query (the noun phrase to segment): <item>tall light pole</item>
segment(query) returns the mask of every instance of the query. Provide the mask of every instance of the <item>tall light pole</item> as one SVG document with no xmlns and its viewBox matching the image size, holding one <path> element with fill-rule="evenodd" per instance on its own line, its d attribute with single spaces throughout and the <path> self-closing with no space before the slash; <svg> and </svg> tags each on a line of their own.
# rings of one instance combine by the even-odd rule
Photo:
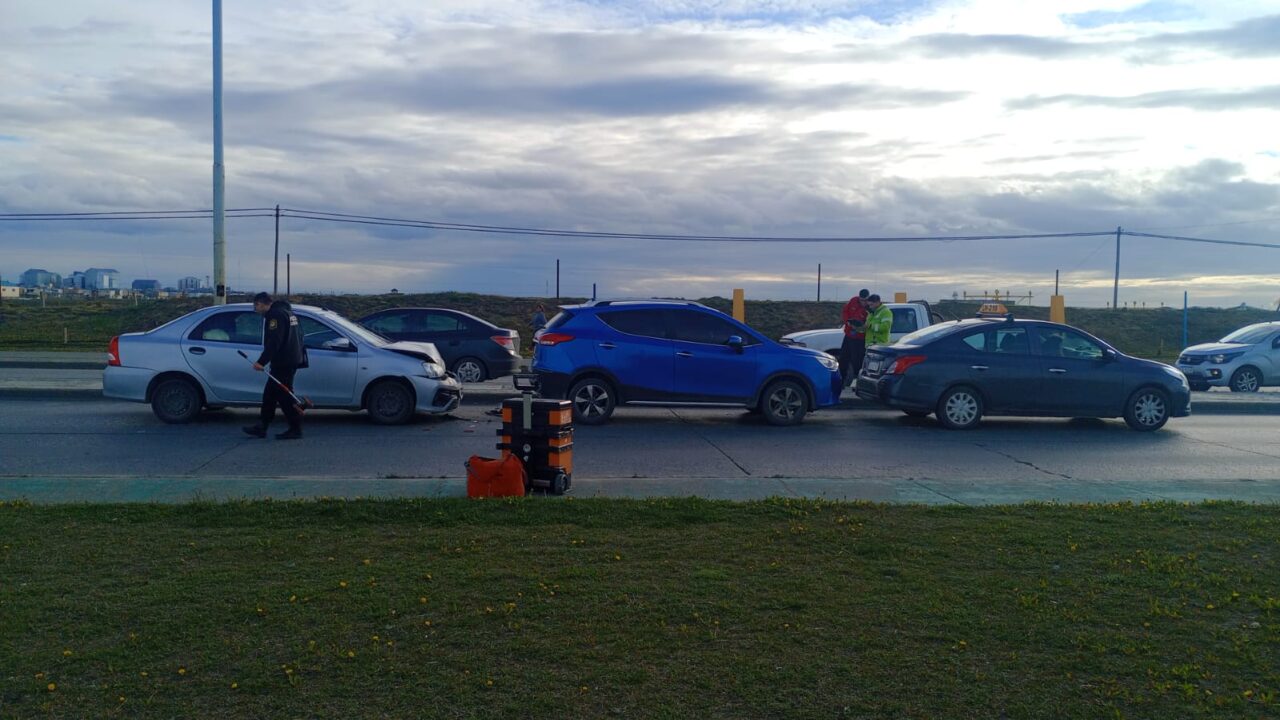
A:
<svg viewBox="0 0 1280 720">
<path fill-rule="evenodd" d="M 214 143 L 213 193 L 214 299 L 214 305 L 226 304 L 225 231 L 225 215 L 222 110 L 222 41 L 221 0 L 212 0 L 213 21 L 212 26 L 213 54 L 213 121 Z"/>
</svg>

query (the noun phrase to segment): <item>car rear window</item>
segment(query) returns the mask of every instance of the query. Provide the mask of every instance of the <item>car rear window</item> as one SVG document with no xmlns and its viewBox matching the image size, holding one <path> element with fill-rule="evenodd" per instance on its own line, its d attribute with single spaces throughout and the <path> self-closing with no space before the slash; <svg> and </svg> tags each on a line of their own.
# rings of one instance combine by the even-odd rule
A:
<svg viewBox="0 0 1280 720">
<path fill-rule="evenodd" d="M 926 344 L 955 330 L 959 327 L 959 322 L 953 321 L 929 326 L 907 335 L 899 339 L 896 345 L 907 345 L 918 346 Z"/>
<path fill-rule="evenodd" d="M 555 315 L 545 327 L 547 331 L 553 330 L 562 326 L 574 317 L 574 313 L 567 310 L 562 310 Z"/>
</svg>

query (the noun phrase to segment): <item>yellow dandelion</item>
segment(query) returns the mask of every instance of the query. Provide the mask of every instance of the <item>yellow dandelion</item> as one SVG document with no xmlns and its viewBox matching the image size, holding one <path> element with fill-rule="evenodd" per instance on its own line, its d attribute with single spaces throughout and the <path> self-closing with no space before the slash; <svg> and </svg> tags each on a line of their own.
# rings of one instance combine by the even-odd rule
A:
<svg viewBox="0 0 1280 720">
<path fill-rule="evenodd" d="M 420 596 L 419 599 L 420 604 L 424 604 L 428 602 L 428 598 L 425 596 Z"/>
<path fill-rule="evenodd" d="M 50 692 L 56 691 L 57 687 L 56 683 L 50 682 L 47 686 L 47 690 Z"/>
<path fill-rule="evenodd" d="M 126 700 L 125 696 L 121 695 L 122 696 L 118 696 L 118 702 L 123 704 Z"/>
<path fill-rule="evenodd" d="M 493 680 L 491 679 L 487 679 L 486 682 L 486 686 L 492 687 L 493 685 Z"/>
<path fill-rule="evenodd" d="M 1211 610 L 1215 609 L 1215 605 L 1211 603 L 1210 603 L 1206 605 L 1206 609 Z"/>
<path fill-rule="evenodd" d="M 40 679 L 44 679 L 45 675 L 45 673 L 43 672 L 39 672 L 35 674 L 35 679 L 39 680 Z"/>
<path fill-rule="evenodd" d="M 361 562 L 366 566 L 371 565 L 371 559 L 365 559 Z"/>
<path fill-rule="evenodd" d="M 64 649 L 62 653 L 64 657 L 69 657 L 73 654 L 71 650 L 69 649 Z"/>
<path fill-rule="evenodd" d="M 1252 697 L 1254 691 L 1250 690 L 1245 690 L 1243 693 L 1243 697 L 1248 698 Z"/>
<path fill-rule="evenodd" d="M 140 671 L 140 676 L 145 678 L 149 676 L 149 673 L 146 671 Z"/>
<path fill-rule="evenodd" d="M 312 640 L 308 642 L 308 648 L 311 649 L 315 649 L 316 645 L 316 641 Z"/>
<path fill-rule="evenodd" d="M 580 689 L 580 691 L 584 693 L 589 691 L 587 686 L 581 686 Z"/>
<path fill-rule="evenodd" d="M 615 554 L 614 559 L 616 561 L 620 561 L 621 559 L 620 555 L 619 554 Z"/>
<path fill-rule="evenodd" d="M 431 626 L 432 624 L 433 623 L 429 620 L 425 620 L 424 623 L 425 626 Z"/>
<path fill-rule="evenodd" d="M 289 602 L 292 603 L 296 602 L 297 598 L 297 596 L 292 594 L 289 598 Z"/>
<path fill-rule="evenodd" d="M 347 581 L 343 580 L 342 579 L 339 583 L 339 587 L 342 588 L 346 588 L 348 585 Z"/>
<path fill-rule="evenodd" d="M 372 640 L 375 641 L 375 642 L 380 640 L 380 637 L 376 634 L 372 636 Z"/>
<path fill-rule="evenodd" d="M 185 675 L 187 671 L 185 667 L 179 667 L 177 673 L 178 671 L 178 674 L 183 676 Z"/>
<path fill-rule="evenodd" d="M 232 682 L 230 685 L 230 689 L 235 690 L 239 688 L 238 682 Z"/>
<path fill-rule="evenodd" d="M 354 658 L 356 654 L 354 651 L 350 650 L 347 653 L 347 657 L 350 658 Z"/>
</svg>

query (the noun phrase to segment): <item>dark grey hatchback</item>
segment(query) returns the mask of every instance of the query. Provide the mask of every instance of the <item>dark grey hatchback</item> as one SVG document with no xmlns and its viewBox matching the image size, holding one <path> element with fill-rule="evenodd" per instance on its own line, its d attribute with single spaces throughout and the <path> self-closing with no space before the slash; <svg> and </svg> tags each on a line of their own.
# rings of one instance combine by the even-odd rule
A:
<svg viewBox="0 0 1280 720">
<path fill-rule="evenodd" d="M 931 326 L 901 339 L 894 345 L 870 347 L 855 389 L 860 398 L 874 400 L 917 417 L 935 414 L 942 425 L 951 429 L 974 428 L 984 415 L 1123 418 L 1133 430 L 1152 431 L 1161 428 L 1169 418 L 1190 415 L 1190 391 L 1183 373 L 1167 365 L 1125 355 L 1104 342 L 1075 328 L 1051 322 L 992 318 L 980 318 Z"/>
<path fill-rule="evenodd" d="M 482 319 L 464 312 L 442 308 L 395 308 L 377 312 L 359 319 L 361 325 L 383 336 L 396 341 L 432 342 L 440 353 L 448 367 L 461 382 L 471 383 L 509 375 L 519 368 L 521 359 L 518 353 L 520 337 L 517 331 L 498 327 Z"/>
</svg>

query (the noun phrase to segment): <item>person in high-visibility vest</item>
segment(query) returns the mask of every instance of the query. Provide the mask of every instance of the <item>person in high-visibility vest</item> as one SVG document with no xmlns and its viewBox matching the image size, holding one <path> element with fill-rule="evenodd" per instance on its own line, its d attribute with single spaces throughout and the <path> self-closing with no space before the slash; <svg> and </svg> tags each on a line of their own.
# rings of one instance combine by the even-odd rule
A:
<svg viewBox="0 0 1280 720">
<path fill-rule="evenodd" d="M 870 346 L 890 343 L 893 321 L 893 315 L 891 310 L 883 304 L 878 294 L 872 294 L 867 299 L 867 305 L 869 312 L 866 327 L 866 346 Z"/>
</svg>

